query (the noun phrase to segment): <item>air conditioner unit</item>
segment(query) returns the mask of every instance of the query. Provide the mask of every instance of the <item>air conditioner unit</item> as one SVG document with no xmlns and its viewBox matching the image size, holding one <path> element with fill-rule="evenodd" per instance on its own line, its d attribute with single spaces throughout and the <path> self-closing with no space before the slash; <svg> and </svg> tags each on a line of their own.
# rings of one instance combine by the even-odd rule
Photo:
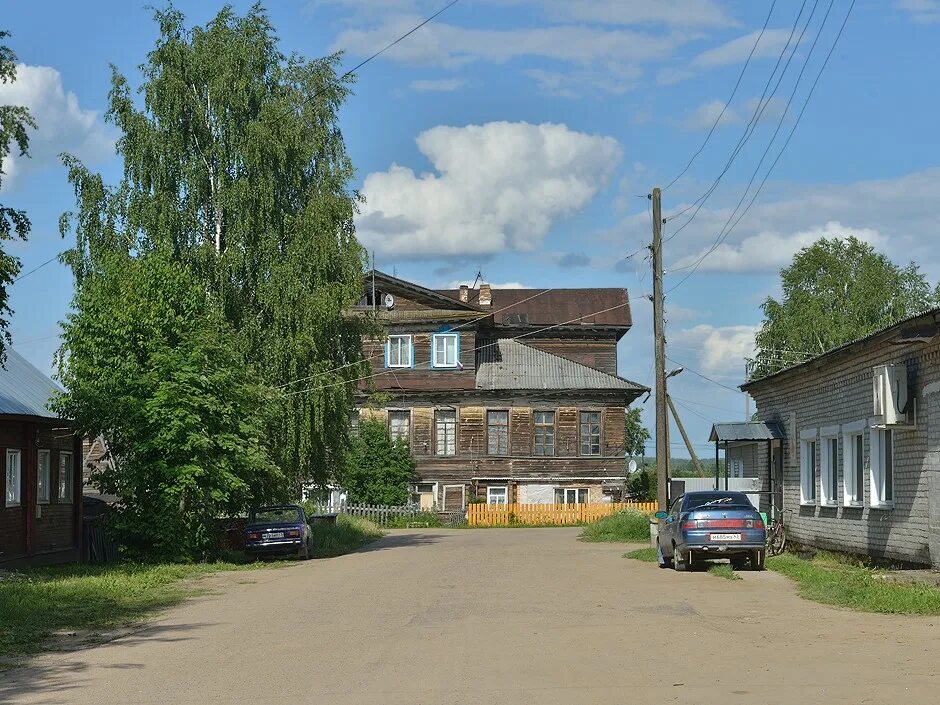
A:
<svg viewBox="0 0 940 705">
<path fill-rule="evenodd" d="M 906 365 L 884 365 L 873 368 L 873 412 L 875 417 L 886 426 L 906 424 L 909 399 L 907 369 Z"/>
</svg>

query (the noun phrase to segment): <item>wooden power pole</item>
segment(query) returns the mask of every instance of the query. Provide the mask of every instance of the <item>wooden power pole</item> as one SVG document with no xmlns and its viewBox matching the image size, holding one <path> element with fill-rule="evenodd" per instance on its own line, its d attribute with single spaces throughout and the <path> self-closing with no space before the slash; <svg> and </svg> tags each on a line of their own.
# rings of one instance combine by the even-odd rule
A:
<svg viewBox="0 0 940 705">
<path fill-rule="evenodd" d="M 655 353 L 656 451 L 657 461 L 657 497 L 659 509 L 664 511 L 668 510 L 669 455 L 668 428 L 668 416 L 666 392 L 663 275 L 661 189 L 653 188 L 650 198 L 652 202 L 653 238 L 651 248 L 653 275 L 653 313 Z"/>
<path fill-rule="evenodd" d="M 672 414 L 683 440 L 690 455 L 695 472 L 701 477 L 705 476 L 704 472 L 693 446 L 687 434 L 683 424 L 677 412 L 674 404 L 671 398 L 667 393 L 666 397 L 669 409 Z"/>
</svg>

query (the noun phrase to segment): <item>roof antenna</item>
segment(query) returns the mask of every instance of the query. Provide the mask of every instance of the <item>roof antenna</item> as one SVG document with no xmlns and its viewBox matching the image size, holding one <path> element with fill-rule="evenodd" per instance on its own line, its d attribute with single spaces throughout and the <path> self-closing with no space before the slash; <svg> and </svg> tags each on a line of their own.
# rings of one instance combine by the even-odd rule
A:
<svg viewBox="0 0 940 705">
<path fill-rule="evenodd" d="M 473 283 L 470 288 L 475 289 L 477 285 L 477 283 L 483 281 L 483 276 L 482 271 L 478 269 L 475 279 Z"/>
</svg>

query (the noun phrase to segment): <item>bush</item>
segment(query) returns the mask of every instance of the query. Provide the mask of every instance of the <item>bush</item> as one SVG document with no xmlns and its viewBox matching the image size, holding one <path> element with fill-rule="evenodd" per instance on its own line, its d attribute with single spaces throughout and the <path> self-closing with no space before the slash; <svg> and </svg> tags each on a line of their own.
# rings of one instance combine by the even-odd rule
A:
<svg viewBox="0 0 940 705">
<path fill-rule="evenodd" d="M 644 502 L 647 501 L 656 501 L 658 485 L 656 467 L 652 468 L 645 468 L 629 476 L 626 481 L 625 486 L 626 493 L 631 500 Z"/>
<path fill-rule="evenodd" d="M 313 557 L 318 558 L 334 557 L 354 551 L 384 535 L 377 525 L 365 519 L 341 514 L 337 518 L 336 525 L 322 524 L 311 524 L 311 529 L 313 548 Z"/>
<path fill-rule="evenodd" d="M 603 518 L 585 526 L 580 536 L 581 540 L 591 542 L 641 542 L 650 540 L 649 515 L 632 510 L 627 510 Z"/>
<path fill-rule="evenodd" d="M 373 420 L 361 422 L 358 435 L 350 438 L 350 447 L 345 459 L 340 480 L 342 485 L 348 492 L 349 502 L 353 504 L 388 505 L 397 506 L 406 504 L 409 499 L 409 486 L 415 475 L 415 462 L 405 441 L 401 440 L 391 441 L 386 424 Z"/>
<path fill-rule="evenodd" d="M 412 516 L 399 516 L 389 521 L 386 525 L 389 528 L 407 528 L 409 524 L 427 524 L 428 527 L 441 527 L 442 523 L 439 515 L 434 512 L 420 512 Z"/>
</svg>

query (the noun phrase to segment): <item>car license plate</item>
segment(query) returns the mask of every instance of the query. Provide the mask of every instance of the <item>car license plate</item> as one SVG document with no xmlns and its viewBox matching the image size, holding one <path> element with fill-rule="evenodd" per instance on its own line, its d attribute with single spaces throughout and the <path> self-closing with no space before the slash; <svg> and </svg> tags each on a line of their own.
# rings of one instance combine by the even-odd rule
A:
<svg viewBox="0 0 940 705">
<path fill-rule="evenodd" d="M 269 533 L 265 534 L 265 538 L 270 539 L 280 538 L 284 538 L 285 535 L 284 532 L 272 532 L 274 533 Z"/>
<path fill-rule="evenodd" d="M 710 534 L 710 541 L 741 541 L 741 534 L 733 534 L 723 533 L 721 534 Z"/>
</svg>

